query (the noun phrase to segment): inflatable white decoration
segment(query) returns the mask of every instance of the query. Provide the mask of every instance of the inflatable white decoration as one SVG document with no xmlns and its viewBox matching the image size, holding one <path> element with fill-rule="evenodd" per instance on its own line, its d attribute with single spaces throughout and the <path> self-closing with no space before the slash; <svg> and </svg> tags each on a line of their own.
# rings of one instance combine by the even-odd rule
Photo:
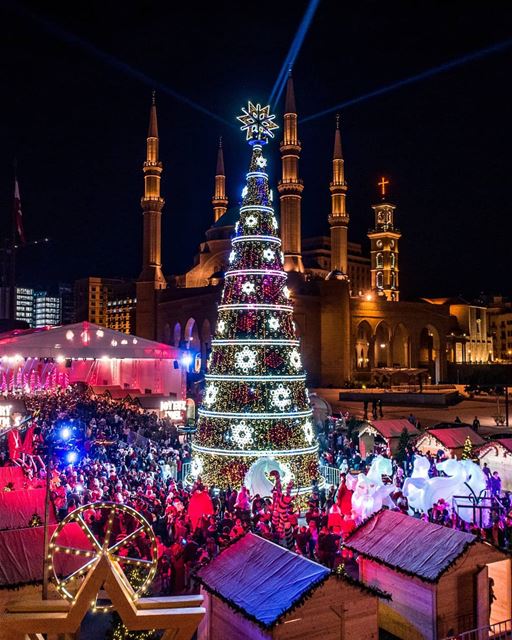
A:
<svg viewBox="0 0 512 640">
<path fill-rule="evenodd" d="M 439 463 L 436 466 L 438 470 L 443 472 L 447 475 L 429 478 L 428 473 L 430 466 L 428 459 L 422 456 L 416 456 L 412 476 L 404 481 L 403 492 L 408 499 L 410 510 L 418 510 L 426 513 L 441 499 L 447 502 L 450 513 L 454 507 L 460 518 L 467 522 L 471 522 L 475 520 L 480 523 L 479 511 L 482 511 L 482 523 L 485 527 L 490 520 L 489 500 L 484 499 L 489 497 L 486 487 L 486 478 L 481 468 L 470 460 L 463 460 L 449 459 Z M 480 504 L 481 510 L 472 509 L 475 504 Z"/>
<path fill-rule="evenodd" d="M 271 471 L 275 471 L 279 472 L 283 487 L 292 479 L 292 474 L 288 465 L 282 465 L 272 457 L 265 456 L 260 458 L 255 462 L 251 466 L 247 472 L 244 479 L 244 486 L 248 489 L 251 496 L 258 494 L 263 498 L 272 496 L 272 491 L 274 487 L 274 483 L 268 477 Z"/>
<path fill-rule="evenodd" d="M 346 482 L 347 488 L 353 491 L 352 500 L 352 509 L 354 513 L 356 522 L 358 523 L 364 520 L 384 506 L 393 507 L 390 495 L 394 488 L 392 484 L 385 485 L 382 480 L 382 475 L 392 477 L 392 461 L 379 455 L 373 460 L 370 468 L 368 474 L 360 473 L 357 477 L 347 473 Z"/>
</svg>

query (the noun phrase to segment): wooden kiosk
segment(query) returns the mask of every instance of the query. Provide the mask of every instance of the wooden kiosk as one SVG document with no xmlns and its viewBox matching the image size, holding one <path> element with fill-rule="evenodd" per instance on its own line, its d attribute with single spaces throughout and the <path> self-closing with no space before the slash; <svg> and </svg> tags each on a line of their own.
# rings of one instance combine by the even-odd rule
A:
<svg viewBox="0 0 512 640">
<path fill-rule="evenodd" d="M 481 542 L 471 534 L 423 521 L 398 512 L 381 510 L 369 518 L 353 532 L 344 545 L 358 554 L 359 576 L 362 582 L 391 594 L 391 600 L 387 602 L 381 600 L 379 610 L 379 627 L 404 640 L 438 640 L 512 618 L 511 599 L 511 573 L 510 558 L 490 544 Z M 489 607 L 491 588 L 494 599 Z"/>
<path fill-rule="evenodd" d="M 367 455 L 373 453 L 376 445 L 381 444 L 386 446 L 391 455 L 395 455 L 398 449 L 398 445 L 400 436 L 405 428 L 410 438 L 417 437 L 420 433 L 417 428 L 406 419 L 399 419 L 387 420 L 386 419 L 369 421 L 362 425 L 359 431 L 359 449 L 363 458 Z"/>
<path fill-rule="evenodd" d="M 416 448 L 423 454 L 431 453 L 432 455 L 436 455 L 438 451 L 443 451 L 446 457 L 454 457 L 458 459 L 462 459 L 462 454 L 466 440 L 468 437 L 474 449 L 481 446 L 485 443 L 484 439 L 480 436 L 469 426 L 459 426 L 461 427 L 430 429 L 423 434 L 416 440 Z"/>
<path fill-rule="evenodd" d="M 206 615 L 199 627 L 197 640 L 304 640 L 320 637 L 324 640 L 378 640 L 377 612 L 380 593 L 350 578 L 334 575 L 325 567 L 249 532 L 241 539 L 226 549 L 199 572 Z"/>
</svg>

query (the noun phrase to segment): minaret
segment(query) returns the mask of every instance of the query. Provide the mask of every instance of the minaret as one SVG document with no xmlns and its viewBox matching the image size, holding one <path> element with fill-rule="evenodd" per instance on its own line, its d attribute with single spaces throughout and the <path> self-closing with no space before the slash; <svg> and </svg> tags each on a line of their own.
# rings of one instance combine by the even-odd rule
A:
<svg viewBox="0 0 512 640">
<path fill-rule="evenodd" d="M 346 210 L 346 199 L 347 185 L 345 181 L 344 164 L 341 141 L 341 134 L 339 124 L 339 114 L 337 118 L 334 142 L 333 158 L 332 162 L 333 166 L 332 182 L 330 183 L 331 201 L 331 213 L 329 217 L 331 240 L 331 273 L 340 272 L 345 275 L 348 275 L 348 245 L 347 234 L 348 230 L 349 216 Z"/>
<path fill-rule="evenodd" d="M 214 214 L 214 223 L 218 221 L 223 216 L 227 209 L 228 201 L 225 188 L 225 174 L 222 141 L 222 136 L 219 140 L 219 145 L 217 157 L 217 163 L 216 170 L 214 195 L 212 199 Z"/>
<path fill-rule="evenodd" d="M 375 228 L 367 234 L 371 242 L 371 280 L 372 288 L 389 301 L 399 301 L 399 296 L 398 242 L 402 234 L 394 227 L 394 215 L 395 205 L 391 204 L 387 198 L 386 187 L 390 182 L 383 177 L 379 183 L 381 202 L 372 206 L 375 214 Z"/>
<path fill-rule="evenodd" d="M 154 339 L 156 331 L 156 300 L 155 291 L 166 288 L 167 284 L 162 271 L 161 254 L 161 214 L 164 203 L 164 199 L 160 196 L 160 184 L 162 169 L 162 164 L 159 159 L 159 142 L 155 96 L 153 92 L 146 149 L 146 159 L 143 164 L 144 184 L 144 196 L 140 199 L 143 212 L 143 259 L 142 270 L 137 282 L 137 334 L 142 337 Z"/>
<path fill-rule="evenodd" d="M 304 272 L 301 251 L 301 195 L 304 187 L 298 176 L 298 168 L 301 146 L 298 136 L 297 120 L 298 120 L 292 75 L 290 70 L 288 78 L 286 91 L 284 121 L 283 129 L 284 133 L 280 148 L 282 163 L 282 178 L 277 186 L 280 196 L 280 208 L 282 248 L 285 257 L 284 266 L 284 271 Z"/>
</svg>

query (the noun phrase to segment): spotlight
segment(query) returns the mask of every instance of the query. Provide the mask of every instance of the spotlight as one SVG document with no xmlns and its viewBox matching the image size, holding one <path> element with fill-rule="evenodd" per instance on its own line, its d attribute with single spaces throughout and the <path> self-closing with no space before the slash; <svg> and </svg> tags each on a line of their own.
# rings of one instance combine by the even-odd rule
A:
<svg viewBox="0 0 512 640">
<path fill-rule="evenodd" d="M 71 451 L 67 453 L 66 459 L 69 464 L 73 464 L 77 461 L 78 455 L 76 451 Z"/>
<path fill-rule="evenodd" d="M 182 357 L 181 361 L 183 366 L 187 367 L 188 368 L 191 364 L 193 359 L 191 354 L 188 352 L 182 356 Z"/>
<path fill-rule="evenodd" d="M 71 429 L 68 427 L 63 427 L 60 432 L 60 438 L 63 440 L 67 440 L 71 437 L 72 433 Z"/>
</svg>

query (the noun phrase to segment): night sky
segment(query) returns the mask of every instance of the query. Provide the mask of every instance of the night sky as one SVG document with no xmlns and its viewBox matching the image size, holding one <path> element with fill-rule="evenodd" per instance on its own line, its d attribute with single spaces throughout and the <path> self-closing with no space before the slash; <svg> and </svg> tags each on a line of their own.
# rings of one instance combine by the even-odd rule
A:
<svg viewBox="0 0 512 640">
<path fill-rule="evenodd" d="M 0 85 L 0 206 L 2 235 L 8 233 L 12 206 L 13 160 L 16 156 L 27 239 L 52 238 L 46 247 L 25 247 L 19 254 L 19 283 L 43 286 L 91 275 L 136 277 L 141 269 L 142 215 L 139 202 L 143 189 L 142 173 L 151 89 L 156 87 L 163 168 L 163 261 L 166 275 L 187 270 L 212 218 L 211 201 L 218 135 L 224 138 L 229 205 L 237 205 L 249 159 L 248 149 L 234 119 L 248 99 L 266 102 L 308 3 L 296 0 L 267 3 L 216 2 L 206 11 L 195 2 L 102 2 L 81 3 L 32 3 L 0 2 Z M 512 237 L 511 150 L 512 46 L 429 78 L 340 110 L 351 223 L 348 238 L 368 244 L 365 234 L 373 221 L 371 206 L 377 198 L 376 182 L 382 174 L 391 180 L 397 223 L 402 232 L 400 259 L 401 287 L 404 296 L 511 293 L 509 258 Z M 305 117 L 512 37 L 512 9 L 503 2 L 438 1 L 345 2 L 321 0 L 293 69 L 299 117 Z M 302 123 L 299 132 L 303 147 L 300 171 L 305 184 L 302 221 L 304 235 L 328 233 L 329 188 L 335 113 Z M 279 176 L 279 132 L 267 152 L 274 186 Z M 212 117 L 172 97 L 162 86 L 180 94 L 219 117 Z"/>
</svg>

